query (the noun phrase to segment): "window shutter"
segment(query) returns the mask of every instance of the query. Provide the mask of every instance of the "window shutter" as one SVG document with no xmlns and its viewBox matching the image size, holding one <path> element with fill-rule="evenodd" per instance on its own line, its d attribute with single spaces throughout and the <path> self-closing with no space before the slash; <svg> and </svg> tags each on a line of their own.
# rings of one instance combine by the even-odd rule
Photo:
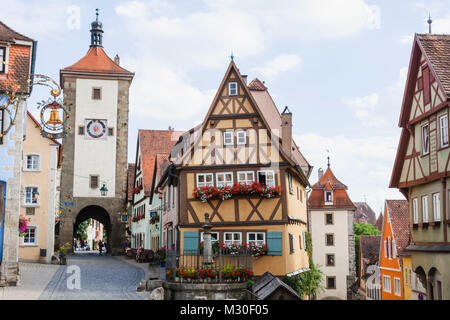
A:
<svg viewBox="0 0 450 320">
<path fill-rule="evenodd" d="M 306 237 L 306 232 L 304 231 L 302 231 L 303 239 L 303 243 L 304 249 L 306 252 L 307 248 Z"/>
<path fill-rule="evenodd" d="M 267 236 L 268 240 L 267 242 L 268 248 L 268 255 L 282 255 L 282 232 L 267 232 Z"/>
<path fill-rule="evenodd" d="M 185 231 L 184 234 L 184 254 L 196 254 L 198 251 L 199 237 L 199 233 L 196 231 Z"/>
</svg>

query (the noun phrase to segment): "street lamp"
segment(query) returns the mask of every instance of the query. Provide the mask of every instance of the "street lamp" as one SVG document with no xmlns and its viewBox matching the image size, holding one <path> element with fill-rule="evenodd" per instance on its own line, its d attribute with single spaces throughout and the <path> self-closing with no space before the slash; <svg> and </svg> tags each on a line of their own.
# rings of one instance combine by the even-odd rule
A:
<svg viewBox="0 0 450 320">
<path fill-rule="evenodd" d="M 101 188 L 100 189 L 101 194 L 102 196 L 106 196 L 108 191 L 107 186 L 106 188 L 106 184 L 103 184 Z"/>
</svg>

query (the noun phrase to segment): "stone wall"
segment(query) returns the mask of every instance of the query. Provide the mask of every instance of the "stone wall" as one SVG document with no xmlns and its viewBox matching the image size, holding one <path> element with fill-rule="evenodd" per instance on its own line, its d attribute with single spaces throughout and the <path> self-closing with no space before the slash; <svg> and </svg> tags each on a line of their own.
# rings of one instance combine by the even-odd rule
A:
<svg viewBox="0 0 450 320">
<path fill-rule="evenodd" d="M 12 172 L 12 176 L 6 180 L 6 190 L 5 213 L 4 227 L 3 248 L 3 254 L 2 261 L 0 265 L 0 286 L 11 285 L 16 285 L 18 280 L 18 245 L 19 243 L 18 228 L 21 200 L 22 148 L 24 129 L 24 103 L 23 101 L 18 104 L 17 115 L 14 127 L 6 137 L 9 141 L 13 141 L 12 148 L 6 148 L 6 155 L 11 157 L 13 161 L 12 165 L 7 168 L 2 168 L 2 170 L 7 170 Z"/>
<path fill-rule="evenodd" d="M 222 283 L 218 284 L 206 283 L 184 283 L 163 281 L 162 285 L 164 289 L 164 300 L 196 300 L 196 297 L 205 297 L 209 300 L 246 300 L 250 298 L 247 290 L 247 283 Z"/>
<path fill-rule="evenodd" d="M 354 211 L 350 211 L 348 214 L 348 239 L 349 261 L 349 274 L 347 277 L 347 300 L 353 300 L 353 296 L 354 296 L 353 292 L 350 287 L 353 285 L 356 280 L 355 251 L 354 225 Z"/>
</svg>

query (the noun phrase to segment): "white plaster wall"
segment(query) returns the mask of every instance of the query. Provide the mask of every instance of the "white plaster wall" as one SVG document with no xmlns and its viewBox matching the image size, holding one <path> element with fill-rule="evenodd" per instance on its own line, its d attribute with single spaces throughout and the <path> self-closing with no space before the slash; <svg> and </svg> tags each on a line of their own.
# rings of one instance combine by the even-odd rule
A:
<svg viewBox="0 0 450 320">
<path fill-rule="evenodd" d="M 317 295 L 317 299 L 321 299 L 327 297 L 337 297 L 344 300 L 347 300 L 347 275 L 349 275 L 348 221 L 348 211 L 310 211 L 311 223 L 311 230 L 313 254 L 314 263 L 320 265 L 320 269 L 324 272 L 323 283 L 325 288 L 326 276 L 336 276 L 336 289 L 325 290 Z M 329 233 L 334 233 L 334 246 L 325 246 L 325 235 Z M 326 254 L 335 254 L 335 266 L 326 267 Z M 325 225 L 325 213 L 333 213 L 334 217 L 334 225 Z"/>
<path fill-rule="evenodd" d="M 75 118 L 76 127 L 71 129 L 75 131 L 74 179 L 73 194 L 74 197 L 101 197 L 100 190 L 102 183 L 106 183 L 108 190 L 107 197 L 115 197 L 116 151 L 117 117 L 118 81 L 114 80 L 76 79 L 76 120 Z M 84 126 L 85 119 L 106 119 L 108 127 L 114 127 L 114 136 L 106 136 L 106 140 L 100 139 L 86 139 L 84 135 L 78 135 L 78 126 Z M 93 190 L 89 186 L 89 175 L 99 175 L 99 188 Z M 93 87 L 102 87 L 102 100 L 96 100 L 91 99 Z"/>
</svg>

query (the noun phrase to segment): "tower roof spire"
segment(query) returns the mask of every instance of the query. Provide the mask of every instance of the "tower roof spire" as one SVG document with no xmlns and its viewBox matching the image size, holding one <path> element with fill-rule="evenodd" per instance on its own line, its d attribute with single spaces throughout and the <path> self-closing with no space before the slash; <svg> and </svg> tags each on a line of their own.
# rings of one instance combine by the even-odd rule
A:
<svg viewBox="0 0 450 320">
<path fill-rule="evenodd" d="M 91 47 L 103 47 L 102 44 L 102 35 L 104 31 L 102 29 L 102 24 L 103 23 L 98 20 L 99 13 L 99 9 L 97 7 L 96 12 L 96 20 L 91 23 L 91 31 L 90 29 L 91 35 Z"/>
<path fill-rule="evenodd" d="M 329 151 L 327 148 L 327 155 L 328 153 L 327 160 L 327 167 L 330 168 L 330 162 Z"/>
<path fill-rule="evenodd" d="M 430 13 L 429 12 L 429 17 L 427 21 L 427 22 L 429 26 L 429 34 L 431 34 L 432 33 L 431 28 L 432 21 Z"/>
</svg>

